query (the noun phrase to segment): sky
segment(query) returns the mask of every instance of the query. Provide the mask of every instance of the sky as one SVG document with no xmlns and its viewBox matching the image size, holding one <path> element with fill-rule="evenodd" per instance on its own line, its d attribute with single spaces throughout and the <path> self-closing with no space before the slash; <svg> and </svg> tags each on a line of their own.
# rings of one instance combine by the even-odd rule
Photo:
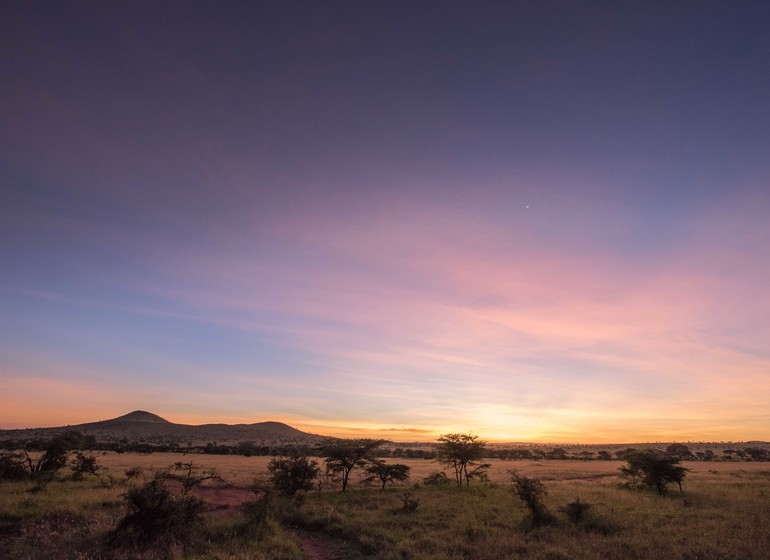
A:
<svg viewBox="0 0 770 560">
<path fill-rule="evenodd" d="M 284 421 L 303 430 L 329 435 L 433 441 L 441 433 L 472 432 L 489 441 L 586 442 L 770 440 L 770 33 L 770 4 L 759 2 L 506 1 L 54 2 L 10 0 L 0 10 L 0 428 L 78 424 L 144 409 L 181 423 Z"/>
</svg>

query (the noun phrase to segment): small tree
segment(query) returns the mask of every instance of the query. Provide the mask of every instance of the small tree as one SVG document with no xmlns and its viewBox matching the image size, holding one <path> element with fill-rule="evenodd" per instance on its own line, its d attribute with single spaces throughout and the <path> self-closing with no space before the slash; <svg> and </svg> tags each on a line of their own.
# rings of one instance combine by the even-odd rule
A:
<svg viewBox="0 0 770 560">
<path fill-rule="evenodd" d="M 666 455 L 677 458 L 681 460 L 693 458 L 693 454 L 687 445 L 680 443 L 674 443 L 666 446 Z"/>
<path fill-rule="evenodd" d="M 289 457 L 274 457 L 268 464 L 268 470 L 271 484 L 279 493 L 285 496 L 292 497 L 298 492 L 311 490 L 314 486 L 314 482 L 319 474 L 320 470 L 317 462 L 306 457 L 297 455 Z"/>
<path fill-rule="evenodd" d="M 689 470 L 678 465 L 680 461 L 679 457 L 668 456 L 654 449 L 647 449 L 627 454 L 625 458 L 627 464 L 620 468 L 621 475 L 630 479 L 630 483 L 645 485 L 649 488 L 655 488 L 661 496 L 667 492 L 667 484 L 676 483 L 682 493 L 682 482 Z"/>
<path fill-rule="evenodd" d="M 479 460 L 483 457 L 486 442 L 478 439 L 477 435 L 461 433 L 453 433 L 440 436 L 436 448 L 439 462 L 453 469 L 457 486 L 461 487 L 464 479 L 467 487 L 471 479 L 485 472 L 489 465 L 479 464 Z"/>
<path fill-rule="evenodd" d="M 365 481 L 370 482 L 377 480 L 381 483 L 381 488 L 384 490 L 387 483 L 395 481 L 407 481 L 409 478 L 410 467 L 402 464 L 390 464 L 380 461 L 374 461 L 367 467 L 366 471 L 368 475 Z"/>
<path fill-rule="evenodd" d="M 550 513 L 543 502 L 543 498 L 548 492 L 540 480 L 534 478 L 530 478 L 519 474 L 514 470 L 509 470 L 514 487 L 515 492 L 529 510 L 534 525 L 542 525 L 551 521 L 552 517 Z"/>
<path fill-rule="evenodd" d="M 97 462 L 97 457 L 91 454 L 87 455 L 77 450 L 74 454 L 71 466 L 73 474 L 73 478 L 77 479 L 81 478 L 85 475 L 97 475 L 100 468 Z"/>
<path fill-rule="evenodd" d="M 53 477 L 56 473 L 67 465 L 70 451 L 82 447 L 84 439 L 80 432 L 69 430 L 51 439 L 45 446 L 44 453 L 35 461 L 26 451 L 22 451 L 23 456 L 23 460 L 26 464 L 30 474 L 37 477 L 42 476 Z"/>
<path fill-rule="evenodd" d="M 345 492 L 347 488 L 350 474 L 355 468 L 366 468 L 372 461 L 375 450 L 387 442 L 387 440 L 366 438 L 354 439 L 328 438 L 320 446 L 320 455 L 325 458 L 326 467 L 331 472 L 339 475 L 342 485 L 342 491 Z"/>
</svg>

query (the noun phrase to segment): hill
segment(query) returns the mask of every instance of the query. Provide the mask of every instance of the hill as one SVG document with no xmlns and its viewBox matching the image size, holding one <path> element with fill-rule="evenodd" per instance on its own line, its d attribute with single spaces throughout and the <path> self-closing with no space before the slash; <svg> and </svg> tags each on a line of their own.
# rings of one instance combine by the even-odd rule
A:
<svg viewBox="0 0 770 560">
<path fill-rule="evenodd" d="M 183 444 L 187 443 L 198 444 L 212 442 L 220 444 L 234 444 L 242 441 L 261 442 L 302 442 L 309 443 L 319 440 L 320 436 L 307 433 L 281 422 L 269 421 L 250 424 L 214 424 L 192 425 L 173 423 L 151 412 L 138 410 L 112 419 L 75 425 L 43 428 L 0 430 L 0 440 L 9 439 L 27 439 L 48 438 L 67 430 L 76 430 L 87 436 L 94 436 L 98 442 L 130 441 L 154 444 L 167 443 Z"/>
</svg>

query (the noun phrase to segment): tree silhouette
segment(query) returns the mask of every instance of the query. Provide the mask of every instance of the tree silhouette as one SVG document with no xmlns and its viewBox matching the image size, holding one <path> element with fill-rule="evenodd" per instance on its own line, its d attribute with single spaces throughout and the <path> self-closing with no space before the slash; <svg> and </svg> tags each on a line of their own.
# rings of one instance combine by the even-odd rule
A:
<svg viewBox="0 0 770 560">
<path fill-rule="evenodd" d="M 440 436 L 436 448 L 439 462 L 452 468 L 454 472 L 457 486 L 461 487 L 464 479 L 467 487 L 471 478 L 484 478 L 489 465 L 478 462 L 483 456 L 486 442 L 478 439 L 477 435 L 461 433 L 452 433 Z"/>
<path fill-rule="evenodd" d="M 645 485 L 649 488 L 655 488 L 661 495 L 666 493 L 668 484 L 676 483 L 682 492 L 682 482 L 689 470 L 678 465 L 680 461 L 679 457 L 668 456 L 654 449 L 646 449 L 646 450 L 629 453 L 625 458 L 627 465 L 620 467 L 621 475 L 630 479 L 632 483 Z"/>
<path fill-rule="evenodd" d="M 340 475 L 343 493 L 347 489 L 350 473 L 356 468 L 366 468 L 373 460 L 374 451 L 389 441 L 382 439 L 372 439 L 366 438 L 354 439 L 328 438 L 321 445 L 319 449 L 320 456 L 324 457 L 326 466 L 329 471 Z"/>
</svg>

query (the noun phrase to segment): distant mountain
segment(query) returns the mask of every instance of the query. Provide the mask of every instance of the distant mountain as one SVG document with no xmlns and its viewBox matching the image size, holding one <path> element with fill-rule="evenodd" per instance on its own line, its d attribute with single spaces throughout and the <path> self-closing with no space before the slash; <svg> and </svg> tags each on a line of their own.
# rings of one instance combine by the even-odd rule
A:
<svg viewBox="0 0 770 560">
<path fill-rule="evenodd" d="M 59 427 L 5 430 L 0 430 L 0 439 L 16 439 L 47 438 L 67 430 L 75 430 L 87 435 L 94 436 L 100 442 L 127 440 L 156 444 L 165 443 L 188 443 L 199 444 L 213 442 L 220 444 L 231 444 L 243 441 L 260 442 L 313 442 L 319 440 L 321 436 L 307 433 L 280 422 L 269 421 L 250 424 L 216 424 L 190 425 L 173 423 L 151 412 L 138 410 L 109 420 Z"/>
<path fill-rule="evenodd" d="M 137 410 L 122 416 L 109 420 L 93 423 L 91 424 L 99 424 L 103 426 L 108 425 L 120 425 L 125 423 L 140 422 L 147 422 L 159 424 L 172 424 L 171 422 L 155 414 L 145 411 Z"/>
</svg>

